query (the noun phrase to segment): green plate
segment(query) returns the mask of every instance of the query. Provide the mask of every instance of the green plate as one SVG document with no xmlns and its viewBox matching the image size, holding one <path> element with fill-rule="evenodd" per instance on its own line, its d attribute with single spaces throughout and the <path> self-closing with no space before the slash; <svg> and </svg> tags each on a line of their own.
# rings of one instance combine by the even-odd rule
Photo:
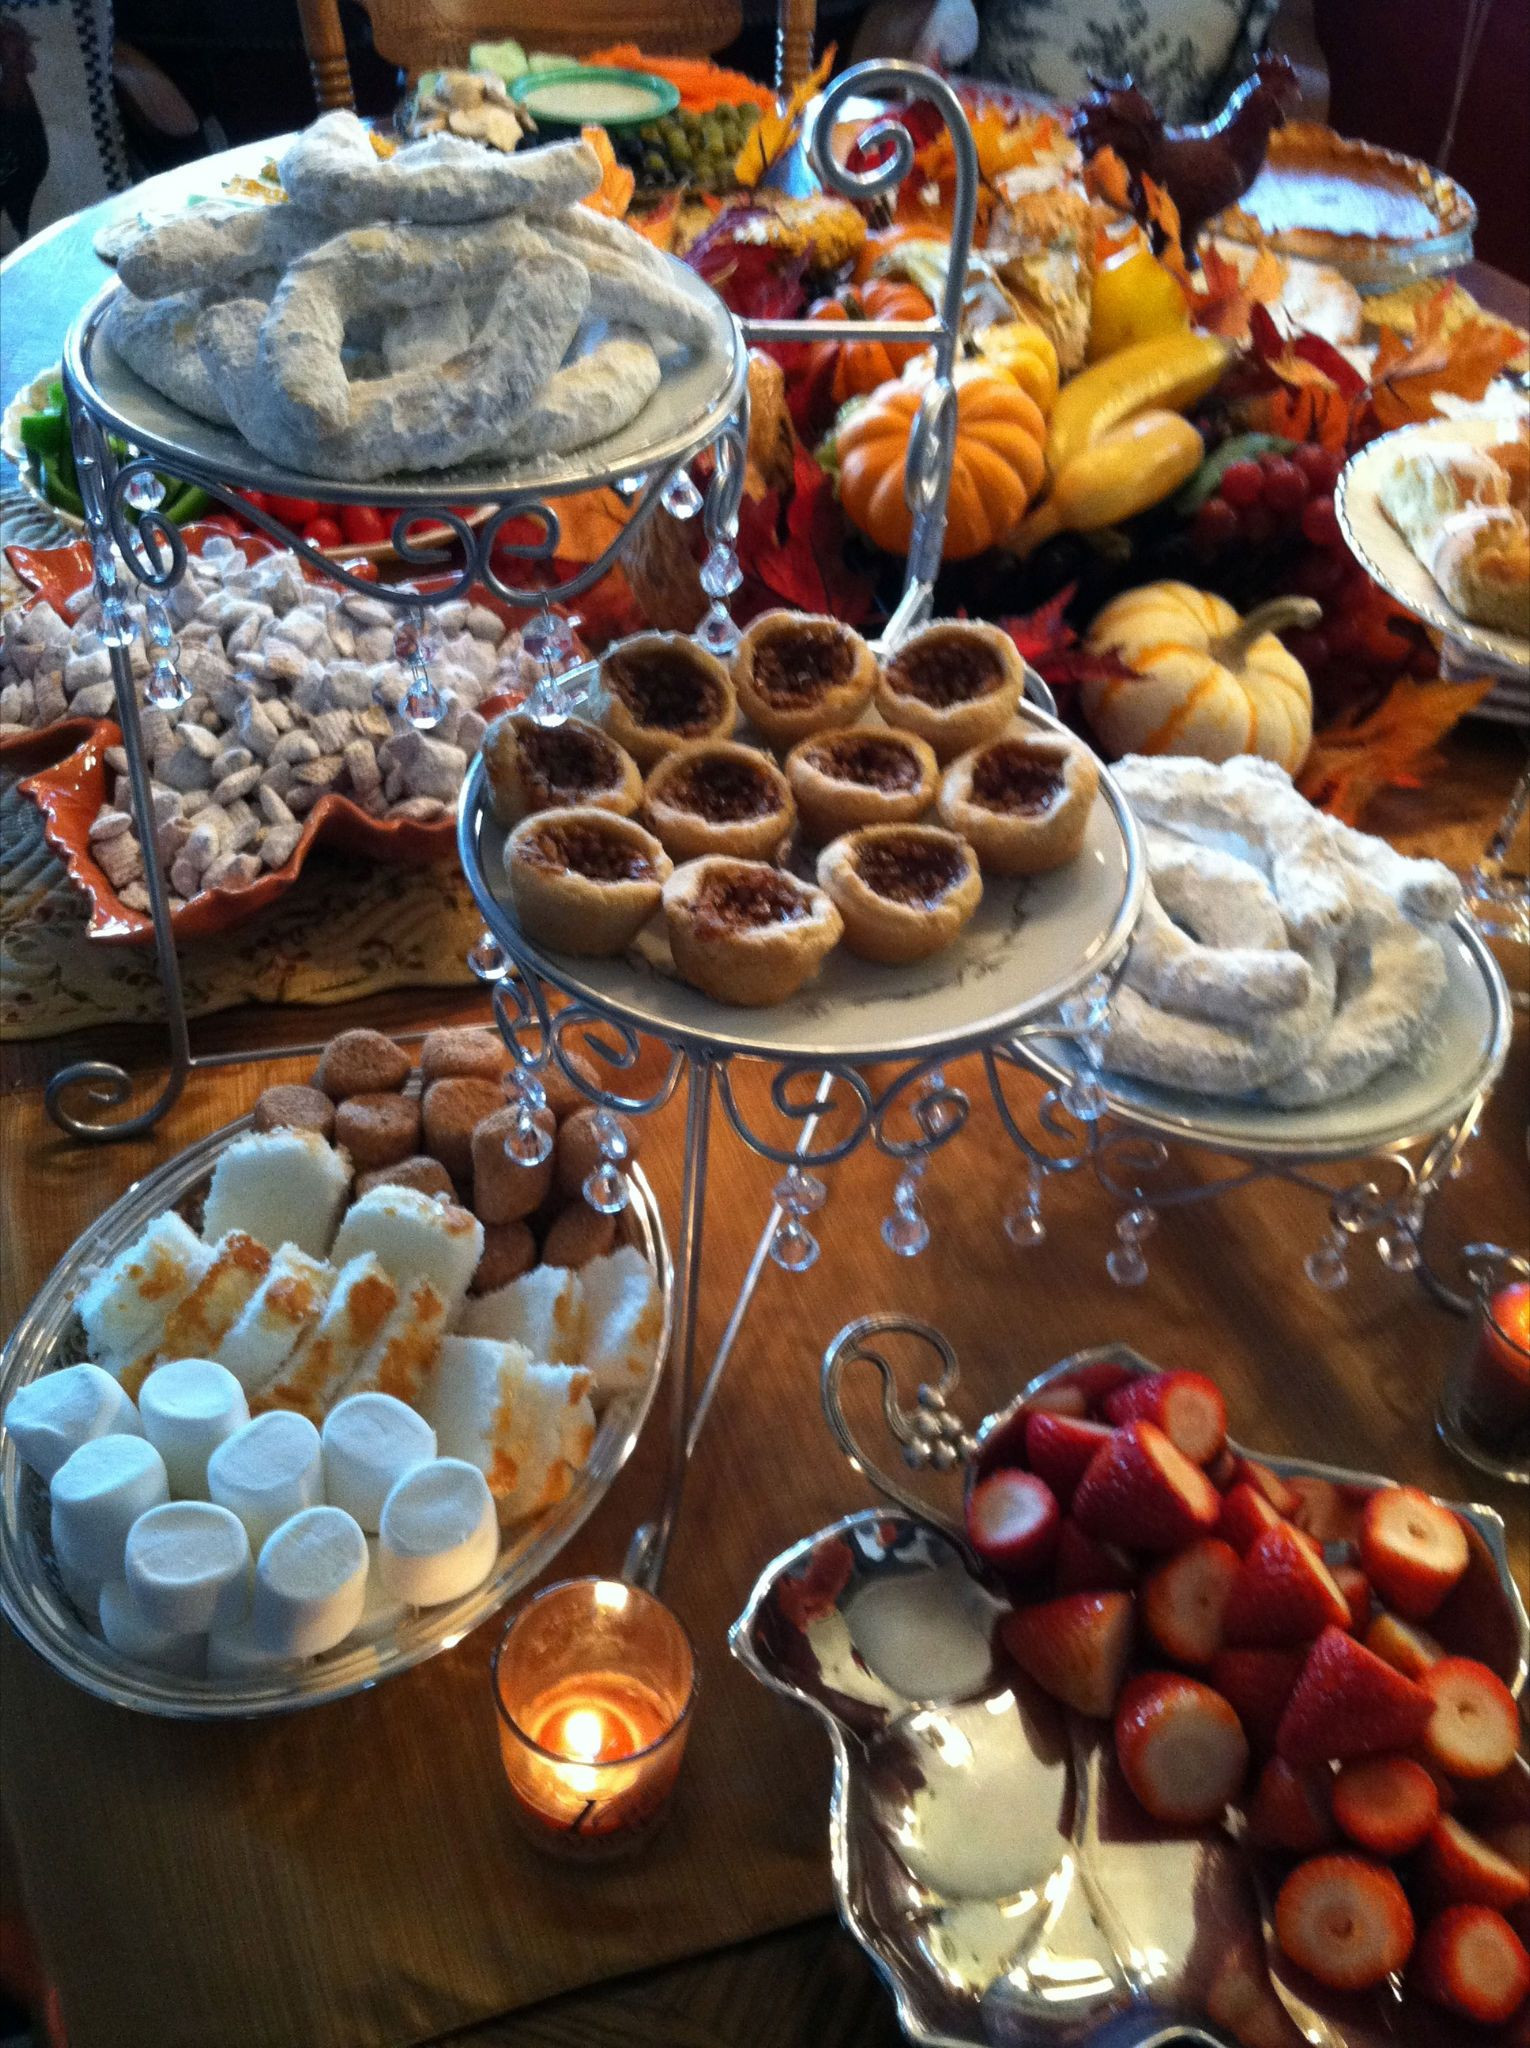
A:
<svg viewBox="0 0 1530 2048">
<path fill-rule="evenodd" d="M 514 105 L 534 122 L 540 136 L 547 138 L 577 134 L 584 125 L 598 125 L 610 130 L 630 129 L 663 119 L 678 107 L 680 95 L 674 84 L 647 73 L 596 66 L 573 65 L 560 69 L 529 72 L 508 87 Z M 627 101 L 625 109 L 601 105 L 619 98 Z M 642 94 L 642 104 L 638 104 L 635 95 Z"/>
</svg>

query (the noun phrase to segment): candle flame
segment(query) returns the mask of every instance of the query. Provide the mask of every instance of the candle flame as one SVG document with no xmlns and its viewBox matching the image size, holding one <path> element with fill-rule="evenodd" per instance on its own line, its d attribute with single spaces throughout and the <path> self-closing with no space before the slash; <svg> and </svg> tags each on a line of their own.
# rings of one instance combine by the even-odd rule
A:
<svg viewBox="0 0 1530 2048">
<path fill-rule="evenodd" d="M 567 1755 L 584 1760 L 592 1760 L 599 1756 L 605 1741 L 606 1732 L 602 1715 L 591 1709 L 578 1709 L 567 1714 L 562 1731 L 562 1745 Z"/>
</svg>

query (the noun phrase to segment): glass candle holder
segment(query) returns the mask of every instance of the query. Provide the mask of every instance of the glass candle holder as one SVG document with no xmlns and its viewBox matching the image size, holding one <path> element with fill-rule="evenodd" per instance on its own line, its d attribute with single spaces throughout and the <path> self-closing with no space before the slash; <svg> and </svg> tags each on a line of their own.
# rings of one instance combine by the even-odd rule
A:
<svg viewBox="0 0 1530 2048">
<path fill-rule="evenodd" d="M 1445 1444 L 1461 1458 L 1501 1479 L 1530 1485 L 1530 1261 L 1495 1247 L 1475 1246 L 1468 1253 L 1473 1305 L 1468 1336 L 1447 1369 L 1438 1416 L 1438 1430 Z"/>
<path fill-rule="evenodd" d="M 625 1582 L 585 1577 L 557 1584 L 536 1596 L 509 1621 L 493 1659 L 493 1682 L 503 1762 L 518 1816 L 531 1839 L 554 1853 L 576 1858 L 606 1858 L 629 1852 L 645 1840 L 664 1812 L 682 1761 L 696 1689 L 695 1658 L 686 1632 L 670 1610 L 650 1594 Z"/>
</svg>

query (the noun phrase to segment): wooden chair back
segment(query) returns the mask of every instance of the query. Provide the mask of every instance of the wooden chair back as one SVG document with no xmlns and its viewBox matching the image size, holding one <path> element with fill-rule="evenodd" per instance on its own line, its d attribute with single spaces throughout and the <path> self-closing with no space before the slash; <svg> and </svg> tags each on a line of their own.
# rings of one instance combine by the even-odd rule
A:
<svg viewBox="0 0 1530 2048">
<path fill-rule="evenodd" d="M 362 0 L 379 54 L 413 78 L 434 67 L 465 66 L 472 43 L 513 37 L 528 48 L 575 54 L 617 42 L 631 42 L 661 54 L 710 55 L 735 38 L 742 22 L 741 0 L 583 0 L 575 7 L 566 0 Z M 354 98 L 337 0 L 298 0 L 302 29 L 320 110 L 353 106 Z M 788 91 L 807 76 L 811 63 L 817 0 L 779 0 L 777 86 Z"/>
</svg>

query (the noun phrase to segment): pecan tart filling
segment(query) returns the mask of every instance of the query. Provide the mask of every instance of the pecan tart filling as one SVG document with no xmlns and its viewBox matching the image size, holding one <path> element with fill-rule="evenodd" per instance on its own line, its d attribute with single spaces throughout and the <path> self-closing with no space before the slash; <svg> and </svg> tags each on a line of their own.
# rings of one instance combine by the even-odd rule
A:
<svg viewBox="0 0 1530 2048">
<path fill-rule="evenodd" d="M 537 812 L 514 828 L 506 847 L 507 875 L 519 922 L 528 936 L 559 950 L 582 955 L 611 955 L 624 949 L 659 907 L 662 886 L 672 872 L 672 864 L 659 841 L 634 821 L 590 805 Z"/>
<path fill-rule="evenodd" d="M 601 664 L 600 677 L 608 697 L 607 727 L 646 772 L 666 753 L 684 745 L 729 735 L 738 716 L 733 684 L 723 663 L 682 635 L 647 633 L 630 638 L 608 651 Z"/>
<path fill-rule="evenodd" d="M 791 831 L 796 811 L 788 781 L 770 760 L 751 747 L 714 740 L 665 756 L 650 774 L 645 791 L 645 814 L 648 822 L 674 860 L 685 860 L 713 852 L 756 860 L 770 857 Z"/>
<path fill-rule="evenodd" d="M 851 722 L 868 703 L 876 677 L 876 661 L 861 635 L 835 618 L 779 610 L 761 615 L 746 629 L 734 660 L 733 673 L 741 709 L 752 725 L 773 745 L 790 746 L 810 733 Z"/>
<path fill-rule="evenodd" d="M 884 728 L 851 728 L 810 737 L 791 750 L 785 769 L 805 832 L 823 842 L 862 825 L 911 821 L 920 816 L 934 799 L 940 769 L 930 745 L 911 734 Z"/>
<path fill-rule="evenodd" d="M 1063 735 L 1016 730 L 963 755 L 947 769 L 937 806 L 942 819 L 971 843 L 985 872 L 1010 876 L 1042 873 L 1065 864 L 1080 852 L 1098 785 L 1098 767 L 1086 749 Z"/>
<path fill-rule="evenodd" d="M 750 1007 L 769 1006 L 794 994 L 814 973 L 837 941 L 842 928 L 839 914 L 822 890 L 766 863 L 709 855 L 677 869 L 663 890 L 664 910 L 676 967 L 685 980 L 721 1002 Z"/>
<path fill-rule="evenodd" d="M 864 958 L 888 964 L 903 964 L 924 958 L 949 946 L 974 912 L 981 897 L 982 885 L 974 852 L 959 835 L 937 827 L 893 824 L 865 827 L 848 833 L 825 848 L 818 861 L 819 882 L 844 917 L 846 946 Z"/>
<path fill-rule="evenodd" d="M 1001 629 L 976 621 L 940 621 L 912 634 L 883 666 L 877 686 L 877 703 L 885 719 L 924 738 L 942 761 L 1000 733 L 1013 716 L 1023 690 L 1024 668 L 1013 642 Z"/>
<path fill-rule="evenodd" d="M 538 811 L 592 804 L 626 817 L 634 814 L 642 797 L 641 777 L 631 756 L 600 728 L 574 718 L 556 726 L 541 725 L 522 710 L 496 718 L 485 737 L 484 754 L 494 813 L 500 824 L 511 825 Z"/>
</svg>

